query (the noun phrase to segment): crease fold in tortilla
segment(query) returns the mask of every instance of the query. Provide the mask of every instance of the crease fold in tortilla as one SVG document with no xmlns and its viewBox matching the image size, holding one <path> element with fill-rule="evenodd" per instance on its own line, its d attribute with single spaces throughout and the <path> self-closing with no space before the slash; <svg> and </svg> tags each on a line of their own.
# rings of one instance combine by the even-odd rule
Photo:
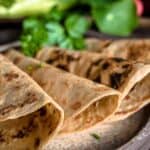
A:
<svg viewBox="0 0 150 150">
<path fill-rule="evenodd" d="M 45 143 L 57 133 L 60 129 L 62 125 L 64 118 L 64 112 L 57 103 L 41 89 L 41 87 L 32 80 L 27 74 L 23 72 L 19 69 L 13 64 L 9 61 L 4 56 L 0 55 L 0 150 L 13 150 L 11 149 L 18 150 L 34 150 L 41 149 Z"/>
<path fill-rule="evenodd" d="M 115 89 L 119 90 L 121 93 L 121 100 L 122 98 L 121 104 L 119 108 L 115 114 L 111 119 L 115 121 L 118 120 L 123 119 L 129 116 L 143 107 L 149 103 L 150 103 L 150 64 L 146 64 L 139 62 L 125 60 L 121 58 L 106 58 L 103 54 L 87 52 L 88 51 L 80 52 L 69 51 L 57 48 L 44 48 L 38 53 L 36 58 L 40 60 L 50 64 L 56 67 L 60 68 L 77 75 L 83 77 L 87 78 L 94 81 L 98 83 L 104 84 Z"/>
<path fill-rule="evenodd" d="M 4 55 L 20 68 L 24 71 L 28 73 L 51 97 L 62 107 L 65 113 L 65 119 L 63 127 L 60 133 L 66 133 L 80 131 L 91 127 L 107 119 L 115 113 L 120 104 L 120 92 L 117 91 L 100 84 L 96 84 L 96 83 L 86 79 L 79 77 L 56 68 L 52 66 L 32 58 L 26 57 L 20 53 L 13 50 L 11 50 L 4 54 Z"/>
</svg>

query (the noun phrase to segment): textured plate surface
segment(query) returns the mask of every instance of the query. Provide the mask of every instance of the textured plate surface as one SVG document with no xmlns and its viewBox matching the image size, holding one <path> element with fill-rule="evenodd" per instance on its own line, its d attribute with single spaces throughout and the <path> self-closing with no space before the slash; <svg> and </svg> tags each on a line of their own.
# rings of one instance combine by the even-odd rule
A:
<svg viewBox="0 0 150 150">
<path fill-rule="evenodd" d="M 108 150 L 113 150 L 117 148 L 126 143 L 137 134 L 138 131 L 142 128 L 146 121 L 147 115 L 147 113 L 145 109 L 143 109 L 125 120 L 116 122 L 109 124 L 98 125 L 94 128 L 90 129 L 91 130 L 80 132 L 82 133 L 78 133 L 62 136 L 63 137 L 58 137 L 49 143 L 45 148 L 45 150 L 92 150 L 97 150 L 101 149 Z M 93 133 L 95 133 L 100 136 L 100 139 L 98 140 L 94 138 L 90 135 Z M 125 147 L 120 150 L 124 150 L 128 149 L 128 145 L 124 145 L 124 146 Z"/>
</svg>

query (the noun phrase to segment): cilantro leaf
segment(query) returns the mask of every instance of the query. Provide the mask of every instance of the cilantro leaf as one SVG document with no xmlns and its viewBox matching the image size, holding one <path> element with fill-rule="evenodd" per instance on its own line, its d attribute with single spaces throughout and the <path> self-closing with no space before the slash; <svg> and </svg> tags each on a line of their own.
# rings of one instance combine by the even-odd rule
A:
<svg viewBox="0 0 150 150">
<path fill-rule="evenodd" d="M 138 19 L 136 14 L 136 10 L 134 2 L 131 0 L 121 0 L 114 3 L 113 4 L 106 7 L 99 7 L 93 8 L 93 10 L 92 12 L 98 28 L 103 32 L 111 34 L 125 36 L 129 35 L 134 28 L 137 27 L 138 23 Z M 99 11 L 100 10 L 102 11 Z"/>
<path fill-rule="evenodd" d="M 24 33 L 21 37 L 21 43 L 22 51 L 25 55 L 30 56 L 34 56 L 41 47 L 44 46 L 45 42 L 46 40 L 47 42 L 48 34 L 47 36 L 47 31 L 41 26 L 36 26 L 35 28 L 31 30 L 26 33 Z"/>
<path fill-rule="evenodd" d="M 46 22 L 46 26 L 45 24 L 48 34 L 48 38 L 47 45 L 54 45 L 59 44 L 63 39 L 64 41 L 65 37 L 64 29 L 61 24 L 60 24 L 57 22 L 48 22 L 47 24 Z"/>
<path fill-rule="evenodd" d="M 67 38 L 58 45 L 62 48 L 69 49 L 74 49 L 74 47 L 72 39 L 68 37 L 69 38 Z"/>
<path fill-rule="evenodd" d="M 99 135 L 95 133 L 91 133 L 91 136 L 97 140 L 100 140 L 100 136 Z"/>
<path fill-rule="evenodd" d="M 36 28 L 43 26 L 42 25 L 41 21 L 36 18 L 27 18 L 29 19 L 25 19 L 23 22 L 23 29 L 25 32 L 29 32 Z"/>
<path fill-rule="evenodd" d="M 83 35 L 88 29 L 90 24 L 88 20 L 89 19 L 87 19 L 84 17 L 80 15 L 76 14 L 71 14 L 73 15 L 69 15 L 66 20 L 65 22 L 65 26 L 68 33 L 70 37 L 75 38 L 81 38 Z"/>
<path fill-rule="evenodd" d="M 58 21 L 58 22 L 62 20 L 64 17 L 66 13 L 65 11 L 60 10 L 56 7 L 53 7 L 44 17 L 40 16 L 46 21 Z"/>
</svg>

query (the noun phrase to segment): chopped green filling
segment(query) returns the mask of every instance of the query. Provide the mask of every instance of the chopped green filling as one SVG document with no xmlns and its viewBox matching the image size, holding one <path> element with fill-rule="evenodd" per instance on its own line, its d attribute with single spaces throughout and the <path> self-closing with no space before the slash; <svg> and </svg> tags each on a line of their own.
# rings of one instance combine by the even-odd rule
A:
<svg viewBox="0 0 150 150">
<path fill-rule="evenodd" d="M 92 133 L 90 134 L 94 139 L 99 140 L 100 140 L 100 136 L 95 133 Z"/>
</svg>

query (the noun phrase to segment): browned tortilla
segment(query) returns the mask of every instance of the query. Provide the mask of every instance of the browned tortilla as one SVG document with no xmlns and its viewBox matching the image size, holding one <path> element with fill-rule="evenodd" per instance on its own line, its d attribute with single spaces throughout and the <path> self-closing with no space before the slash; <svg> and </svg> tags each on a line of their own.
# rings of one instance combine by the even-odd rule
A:
<svg viewBox="0 0 150 150">
<path fill-rule="evenodd" d="M 87 46 L 88 44 L 89 49 L 93 52 L 98 52 L 104 55 L 106 56 L 104 57 L 117 57 L 125 59 L 140 61 L 148 63 L 150 63 L 150 39 L 141 39 L 119 40 L 108 42 L 106 42 L 110 44 L 105 44 L 105 46 L 103 46 L 104 41 L 103 40 L 93 39 L 88 39 Z"/>
<path fill-rule="evenodd" d="M 103 54 L 104 52 L 106 56 L 107 54 L 107 57 L 118 57 L 126 59 L 140 61 L 148 63 L 150 63 L 150 39 L 140 40 L 136 39 L 138 40 L 122 40 L 113 42 L 113 43 L 103 50 Z"/>
<path fill-rule="evenodd" d="M 91 38 L 87 38 L 86 41 L 86 49 L 93 52 L 102 52 L 104 48 L 109 47 L 107 46 L 112 45 L 110 44 L 114 41 L 106 39 L 101 40 L 103 39 Z"/>
<path fill-rule="evenodd" d="M 137 111 L 142 107 L 150 102 L 150 65 L 145 65 L 145 64 L 132 61 L 128 61 L 121 58 L 104 58 L 104 56 L 100 54 L 96 53 L 86 52 L 78 52 L 68 51 L 57 48 L 45 48 L 39 52 L 36 58 L 43 61 L 48 63 L 54 66 L 75 74 L 89 79 L 94 81 L 98 83 L 102 83 L 108 86 L 118 90 L 122 93 L 122 96 L 121 96 L 123 100 L 119 108 L 115 114 L 115 116 L 114 120 L 121 119 L 123 119 L 127 117 L 133 113 Z"/>
<path fill-rule="evenodd" d="M 88 80 L 71 74 L 58 69 L 50 65 L 46 64 L 34 59 L 26 57 L 16 51 L 8 51 L 5 55 L 15 64 L 30 75 L 48 94 L 52 96 L 55 101 L 62 107 L 65 113 L 65 120 L 63 128 L 61 132 L 65 133 L 75 131 L 79 131 L 93 126 L 96 124 L 101 122 L 111 116 L 116 110 L 120 104 L 119 97 L 120 94 L 117 91 L 100 84 L 97 84 L 93 82 Z"/>
<path fill-rule="evenodd" d="M 52 98 L 45 93 L 30 77 L 15 66 L 0 54 L 0 150 L 34 150 L 41 149 L 45 143 L 59 131 L 64 119 L 63 110 L 54 102 Z"/>
</svg>

